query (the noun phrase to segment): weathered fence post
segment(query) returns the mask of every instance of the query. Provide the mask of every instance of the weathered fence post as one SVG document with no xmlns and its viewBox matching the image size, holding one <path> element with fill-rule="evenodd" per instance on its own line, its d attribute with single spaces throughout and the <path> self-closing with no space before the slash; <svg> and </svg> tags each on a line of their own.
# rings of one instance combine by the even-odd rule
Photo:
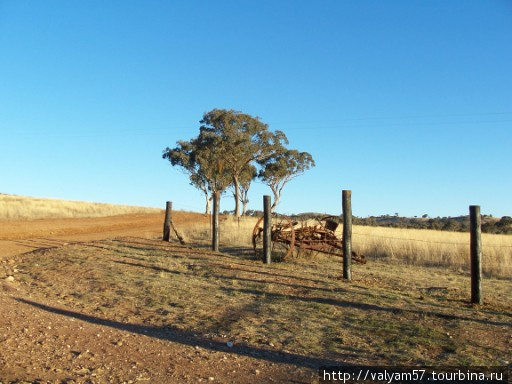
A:
<svg viewBox="0 0 512 384">
<path fill-rule="evenodd" d="M 263 198 L 264 211 L 263 230 L 263 261 L 266 265 L 271 263 L 271 197 L 268 195 L 264 195 Z"/>
<path fill-rule="evenodd" d="M 351 190 L 343 190 L 342 193 L 343 224 L 343 278 L 347 280 L 351 280 L 351 269 L 352 247 L 352 218 L 351 195 Z"/>
<path fill-rule="evenodd" d="M 219 218 L 220 192 L 214 192 L 213 197 L 213 202 L 212 225 L 212 250 L 218 253 L 219 249 Z"/>
<path fill-rule="evenodd" d="M 170 240 L 171 227 L 172 209 L 172 202 L 167 200 L 166 205 L 166 210 L 164 223 L 163 234 L 163 240 L 169 242 Z"/>
<path fill-rule="evenodd" d="M 483 304 L 482 289 L 481 281 L 482 273 L 482 253 L 481 230 L 481 221 L 480 206 L 470 206 L 470 246 L 471 280 L 471 303 L 479 304 Z"/>
</svg>

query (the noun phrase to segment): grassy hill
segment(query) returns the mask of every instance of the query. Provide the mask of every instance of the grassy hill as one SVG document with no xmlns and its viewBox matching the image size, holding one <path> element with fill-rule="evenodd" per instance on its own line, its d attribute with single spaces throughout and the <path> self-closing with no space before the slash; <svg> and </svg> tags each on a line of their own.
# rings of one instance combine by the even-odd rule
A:
<svg viewBox="0 0 512 384">
<path fill-rule="evenodd" d="M 160 209 L 132 206 L 76 201 L 71 201 L 52 199 L 28 197 L 5 194 L 0 194 L 0 220 L 16 220 L 33 219 L 56 218 L 73 218 L 100 217 L 138 213 L 158 213 Z"/>
</svg>

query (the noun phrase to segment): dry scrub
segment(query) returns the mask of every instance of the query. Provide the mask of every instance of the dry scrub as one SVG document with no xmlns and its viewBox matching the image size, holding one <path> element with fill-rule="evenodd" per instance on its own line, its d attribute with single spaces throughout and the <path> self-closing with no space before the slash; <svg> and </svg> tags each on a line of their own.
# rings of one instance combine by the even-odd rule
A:
<svg viewBox="0 0 512 384">
<path fill-rule="evenodd" d="M 74 201 L 68 201 L 52 199 L 25 197 L 21 196 L 0 194 L 0 220 L 11 220 L 28 219 L 26 220 L 49 218 L 71 218 L 102 217 L 138 213 L 155 213 L 160 211 L 159 209 L 120 205 Z"/>
</svg>

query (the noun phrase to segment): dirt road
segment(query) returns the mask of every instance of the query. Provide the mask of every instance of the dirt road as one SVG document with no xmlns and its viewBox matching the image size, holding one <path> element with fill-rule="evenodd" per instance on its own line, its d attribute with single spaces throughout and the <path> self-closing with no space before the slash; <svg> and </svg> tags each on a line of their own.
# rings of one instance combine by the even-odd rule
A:
<svg viewBox="0 0 512 384">
<path fill-rule="evenodd" d="M 42 248 L 49 248 L 61 246 L 67 243 L 84 242 L 122 236 L 136 236 L 150 238 L 155 237 L 162 233 L 162 227 L 164 218 L 163 214 L 136 214 L 97 218 L 63 219 L 47 219 L 27 221 L 0 221 L 0 258 L 12 256 Z M 176 213 L 181 220 L 180 213 Z"/>
</svg>

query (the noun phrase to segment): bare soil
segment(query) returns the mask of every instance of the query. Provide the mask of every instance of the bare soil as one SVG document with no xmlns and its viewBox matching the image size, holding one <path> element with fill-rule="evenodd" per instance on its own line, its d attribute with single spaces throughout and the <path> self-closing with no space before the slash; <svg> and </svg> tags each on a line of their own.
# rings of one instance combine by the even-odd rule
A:
<svg viewBox="0 0 512 384">
<path fill-rule="evenodd" d="M 110 217 L 72 219 L 74 218 L 4 221 L 0 221 L 0 257 L 10 256 L 38 249 L 56 247 L 68 242 L 84 242 L 109 238 L 134 235 L 147 237 L 154 236 L 162 231 L 163 214 L 137 214 Z"/>
<path fill-rule="evenodd" d="M 89 219 L 41 220 L 0 223 L 0 383 L 195 383 L 199 382 L 220 383 L 317 383 L 317 368 L 322 365 L 506 365 L 512 359 L 512 283 L 510 279 L 484 279 L 484 306 L 473 306 L 468 303 L 469 280 L 467 274 L 436 268 L 419 268 L 385 260 L 374 260 L 363 266 L 353 266 L 353 281 L 349 283 L 340 279 L 339 259 L 319 258 L 266 265 L 248 255 L 247 250 L 225 247 L 222 253 L 214 253 L 204 246 L 162 242 L 161 237 L 164 213 Z M 174 219 L 179 228 L 208 218 L 203 215 L 175 212 Z"/>
</svg>

